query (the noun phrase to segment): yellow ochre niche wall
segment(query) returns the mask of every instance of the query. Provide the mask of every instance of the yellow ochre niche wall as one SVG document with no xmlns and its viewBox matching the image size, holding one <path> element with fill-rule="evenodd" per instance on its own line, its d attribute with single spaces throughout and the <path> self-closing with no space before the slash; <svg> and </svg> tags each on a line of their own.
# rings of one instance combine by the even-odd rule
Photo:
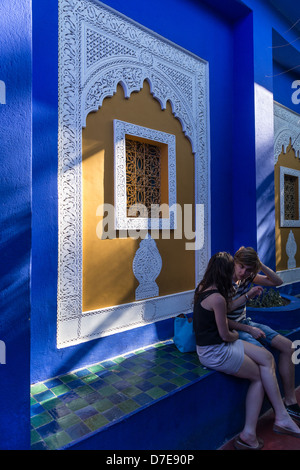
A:
<svg viewBox="0 0 300 470">
<path fill-rule="evenodd" d="M 97 207 L 101 204 L 105 203 L 114 205 L 114 159 L 113 136 L 113 120 L 117 119 L 148 128 L 176 135 L 177 203 L 183 207 L 184 204 L 194 204 L 194 159 L 190 143 L 183 133 L 180 122 L 173 116 L 170 103 L 164 111 L 157 100 L 151 96 L 149 84 L 145 81 L 143 89 L 139 92 L 132 93 L 129 99 L 125 98 L 122 86 L 118 85 L 116 94 L 112 97 L 104 99 L 101 109 L 88 115 L 85 127 L 82 132 L 82 145 L 83 235 L 83 282 L 83 312 L 131 302 L 135 301 L 135 293 L 138 283 L 133 273 L 132 266 L 133 259 L 141 241 L 128 238 L 118 238 L 101 240 L 97 237 L 96 228 L 100 218 L 96 216 Z M 155 240 L 162 259 L 162 269 L 156 281 L 159 287 L 159 295 L 162 296 L 195 289 L 195 251 L 185 249 L 184 229 L 183 238 L 178 240 L 174 239 L 171 232 L 171 240 L 164 240 L 160 238 Z"/>
<path fill-rule="evenodd" d="M 298 247 L 300 247 L 300 227 L 280 227 L 280 167 L 283 167 L 295 170 L 300 171 L 300 161 L 298 157 L 296 157 L 295 151 L 290 143 L 286 150 L 286 154 L 283 149 L 274 168 L 275 188 L 275 225 L 276 247 L 276 271 L 285 271 L 288 267 L 288 257 L 286 251 L 286 246 L 290 230 L 292 230 Z M 300 250 L 298 249 L 295 257 L 296 263 L 296 267 L 300 267 Z"/>
</svg>

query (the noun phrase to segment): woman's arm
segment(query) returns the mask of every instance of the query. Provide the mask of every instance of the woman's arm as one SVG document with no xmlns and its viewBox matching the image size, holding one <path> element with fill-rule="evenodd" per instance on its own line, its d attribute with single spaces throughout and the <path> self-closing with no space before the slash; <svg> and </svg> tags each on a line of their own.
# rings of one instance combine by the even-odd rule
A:
<svg viewBox="0 0 300 470">
<path fill-rule="evenodd" d="M 226 315 L 227 309 L 227 305 L 225 299 L 220 294 L 216 294 L 211 296 L 211 306 L 214 312 L 217 326 L 219 334 L 223 341 L 228 342 L 232 342 L 238 339 L 238 333 L 235 331 L 230 331 L 228 326 L 227 313 Z"/>
</svg>

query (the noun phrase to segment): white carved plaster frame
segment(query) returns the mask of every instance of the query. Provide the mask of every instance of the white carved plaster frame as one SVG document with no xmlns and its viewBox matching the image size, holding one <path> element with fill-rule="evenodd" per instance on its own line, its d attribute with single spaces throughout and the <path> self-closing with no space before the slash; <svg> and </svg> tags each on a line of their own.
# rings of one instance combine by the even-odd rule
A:
<svg viewBox="0 0 300 470">
<path fill-rule="evenodd" d="M 82 132 L 88 113 L 98 110 L 105 98 L 113 96 L 119 82 L 123 87 L 125 96 L 129 98 L 132 92 L 141 90 L 144 80 L 148 81 L 152 95 L 158 100 L 162 108 L 170 101 L 174 116 L 180 121 L 183 131 L 191 143 L 195 161 L 195 202 L 204 207 L 204 223 L 199 237 L 203 242 L 200 249 L 195 252 L 195 272 L 196 284 L 201 279 L 210 254 L 210 171 L 208 76 L 208 63 L 131 20 L 96 0 L 59 0 L 59 119 L 58 142 L 58 222 L 59 227 L 57 343 L 58 349 L 123 331 L 191 311 L 193 290 L 82 313 L 82 189 L 81 184 Z M 87 44 L 94 35 L 103 44 L 108 43 L 112 48 L 97 50 L 93 44 Z"/>
<path fill-rule="evenodd" d="M 127 217 L 126 171 L 126 135 L 134 136 L 165 144 L 168 146 L 168 204 L 170 208 L 176 204 L 176 139 L 174 135 L 118 120 L 114 120 L 114 158 L 115 180 L 115 230 L 126 230 L 137 229 L 141 230 L 154 229 L 176 229 L 176 211 L 169 211 L 169 218 L 133 217 Z"/>
<path fill-rule="evenodd" d="M 282 151 L 286 152 L 291 140 L 297 158 L 300 158 L 300 115 L 279 103 L 274 102 L 274 166 L 277 162 L 278 158 Z M 300 268 L 292 269 L 279 271 L 278 274 L 282 278 L 284 285 L 295 283 L 300 281 Z M 282 181 L 280 176 L 280 224 L 284 223 L 284 213 L 282 214 L 283 209 L 282 205 L 283 191 Z M 293 226 L 289 224 L 283 226 Z M 290 220 L 285 222 L 291 222 Z"/>
<path fill-rule="evenodd" d="M 282 146 L 285 153 L 289 145 L 291 139 L 293 147 L 298 158 L 300 157 L 300 115 L 296 113 L 282 105 L 274 101 L 274 166 L 277 162 L 278 158 L 282 151 Z"/>
<path fill-rule="evenodd" d="M 300 171 L 293 169 L 281 166 L 280 169 L 280 227 L 300 227 Z M 284 175 L 289 175 L 297 177 L 298 181 L 298 220 L 291 220 L 285 219 L 285 210 L 284 203 L 285 199 L 284 192 Z"/>
</svg>

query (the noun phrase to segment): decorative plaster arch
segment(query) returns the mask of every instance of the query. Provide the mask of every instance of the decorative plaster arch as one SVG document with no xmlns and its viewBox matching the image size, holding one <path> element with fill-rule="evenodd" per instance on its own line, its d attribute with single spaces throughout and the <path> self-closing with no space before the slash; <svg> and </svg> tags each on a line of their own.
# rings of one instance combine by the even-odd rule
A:
<svg viewBox="0 0 300 470">
<path fill-rule="evenodd" d="M 280 104 L 275 102 L 274 107 L 274 164 L 276 164 L 279 156 L 283 149 L 285 153 L 291 142 L 296 154 L 296 157 L 300 158 L 300 115 L 294 112 Z"/>
<path fill-rule="evenodd" d="M 157 321 L 190 310 L 192 291 L 82 313 L 82 202 L 81 185 L 82 129 L 85 125 L 87 115 L 101 107 L 104 99 L 114 95 L 119 83 L 123 86 L 125 96 L 129 98 L 132 92 L 141 90 L 146 79 L 149 83 L 151 92 L 164 110 L 169 100 L 174 116 L 180 121 L 183 131 L 191 143 L 195 158 L 195 202 L 204 206 L 204 223 L 199 237 L 205 241 L 195 255 L 196 283 L 201 278 L 210 255 L 209 212 L 209 158 L 208 63 L 159 36 L 96 0 L 59 0 L 59 101 L 58 178 L 59 205 L 58 302 L 57 341 L 58 347 L 64 347 L 140 326 L 150 321 Z"/>
</svg>

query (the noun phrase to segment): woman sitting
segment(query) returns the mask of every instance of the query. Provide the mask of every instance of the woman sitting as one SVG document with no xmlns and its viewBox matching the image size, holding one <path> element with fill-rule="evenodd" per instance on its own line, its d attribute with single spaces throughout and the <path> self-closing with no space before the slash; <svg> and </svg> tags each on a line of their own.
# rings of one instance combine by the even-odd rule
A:
<svg viewBox="0 0 300 470">
<path fill-rule="evenodd" d="M 235 441 L 235 449 L 257 450 L 263 448 L 263 441 L 256 436 L 256 428 L 263 401 L 264 395 L 266 393 L 273 407 L 275 414 L 274 431 L 284 434 L 288 434 L 300 438 L 300 429 L 288 414 L 282 400 L 275 373 L 275 364 L 273 356 L 268 350 L 238 339 L 238 332 L 229 330 L 227 318 L 227 307 L 232 287 L 232 279 L 234 268 L 234 261 L 231 255 L 225 252 L 221 252 L 214 255 L 210 260 L 203 279 L 195 290 L 193 318 L 198 357 L 202 365 L 215 370 L 238 377 L 250 380 L 246 398 L 246 416 L 243 430 Z"/>
</svg>

